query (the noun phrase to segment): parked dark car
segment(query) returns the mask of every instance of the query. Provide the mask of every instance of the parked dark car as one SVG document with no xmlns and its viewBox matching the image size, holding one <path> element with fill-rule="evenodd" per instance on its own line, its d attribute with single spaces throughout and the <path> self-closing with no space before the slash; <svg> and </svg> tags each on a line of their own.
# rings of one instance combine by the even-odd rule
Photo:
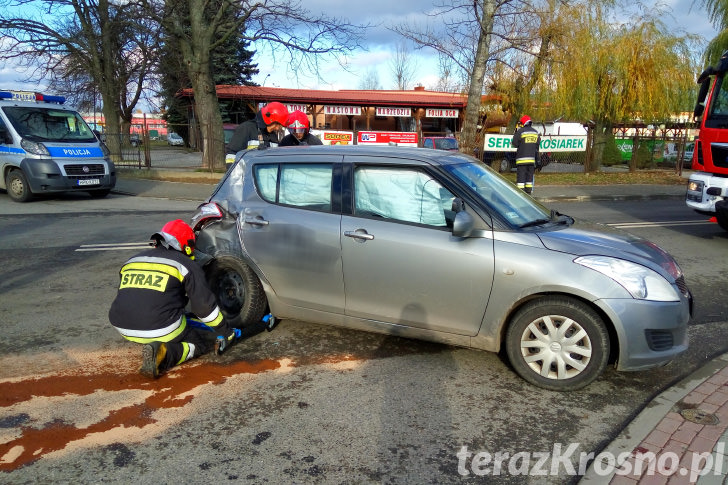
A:
<svg viewBox="0 0 728 485">
<path fill-rule="evenodd" d="M 142 145 L 143 143 L 143 139 L 139 134 L 132 133 L 129 137 L 130 143 L 132 147 L 137 147 Z"/>
<path fill-rule="evenodd" d="M 664 364 L 687 349 L 692 298 L 676 260 L 651 242 L 616 230 L 579 221 L 545 207 L 473 157 L 454 152 L 403 147 L 313 146 L 248 151 L 230 168 L 209 199 L 191 219 L 197 235 L 195 258 L 202 263 L 223 311 L 247 325 L 259 321 L 269 311 L 278 319 L 303 320 L 493 351 L 504 350 L 517 373 L 532 384 L 551 390 L 578 390 L 596 379 L 610 362 L 619 370 L 640 370 Z"/>
<path fill-rule="evenodd" d="M 493 160 L 499 160 L 498 171 L 504 173 L 514 171 L 517 169 L 514 151 L 500 152 L 487 151 L 484 154 L 483 162 L 492 167 Z M 540 172 L 545 167 L 550 164 L 552 160 L 552 156 L 550 152 L 541 152 L 536 167 L 536 171 Z"/>
</svg>

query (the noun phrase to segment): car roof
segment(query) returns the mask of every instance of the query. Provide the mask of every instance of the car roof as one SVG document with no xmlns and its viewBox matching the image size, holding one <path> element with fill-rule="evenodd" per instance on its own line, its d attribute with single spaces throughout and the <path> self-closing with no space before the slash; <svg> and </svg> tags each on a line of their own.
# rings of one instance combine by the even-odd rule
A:
<svg viewBox="0 0 728 485">
<path fill-rule="evenodd" d="M 417 162 L 428 164 L 443 164 L 471 162 L 476 159 L 459 152 L 452 152 L 422 148 L 395 146 L 336 145 L 311 145 L 305 146 L 276 147 L 263 150 L 250 150 L 244 157 L 247 162 L 262 161 L 268 158 L 285 158 L 287 162 L 293 162 L 300 161 L 289 155 L 306 155 L 299 160 L 306 163 L 311 163 L 311 156 L 343 156 L 345 163 L 357 163 L 357 157 L 374 157 L 383 158 L 382 163 L 388 163 L 397 164 L 399 160 L 404 160 L 408 163 Z"/>
</svg>

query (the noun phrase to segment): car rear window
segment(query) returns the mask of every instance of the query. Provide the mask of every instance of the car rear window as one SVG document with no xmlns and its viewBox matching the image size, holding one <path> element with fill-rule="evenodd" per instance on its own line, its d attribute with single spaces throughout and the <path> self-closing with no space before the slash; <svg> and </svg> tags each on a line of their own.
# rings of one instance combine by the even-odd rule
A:
<svg viewBox="0 0 728 485">
<path fill-rule="evenodd" d="M 261 197 L 268 202 L 288 205 L 315 210 L 331 211 L 331 193 L 333 168 L 331 164 L 265 164 L 254 167 L 254 175 L 257 188 Z"/>
</svg>

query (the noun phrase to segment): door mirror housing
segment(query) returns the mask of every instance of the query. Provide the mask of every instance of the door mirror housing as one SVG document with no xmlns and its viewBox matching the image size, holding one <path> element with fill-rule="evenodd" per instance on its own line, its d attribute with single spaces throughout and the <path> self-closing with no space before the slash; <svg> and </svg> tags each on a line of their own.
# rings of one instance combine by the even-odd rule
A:
<svg viewBox="0 0 728 485">
<path fill-rule="evenodd" d="M 462 210 L 456 213 L 453 225 L 452 234 L 457 237 L 470 237 L 473 231 L 475 222 L 473 216 L 464 210 Z"/>
</svg>

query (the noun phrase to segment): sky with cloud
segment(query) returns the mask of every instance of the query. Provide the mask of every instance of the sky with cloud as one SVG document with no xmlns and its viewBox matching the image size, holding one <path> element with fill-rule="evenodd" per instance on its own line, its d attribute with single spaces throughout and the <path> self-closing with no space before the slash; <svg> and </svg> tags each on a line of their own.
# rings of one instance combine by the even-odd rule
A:
<svg viewBox="0 0 728 485">
<path fill-rule="evenodd" d="M 436 4 L 445 3 L 439 0 L 377 0 L 338 2 L 327 0 L 304 0 L 303 5 L 311 12 L 325 12 L 329 17 L 344 18 L 355 24 L 371 24 L 362 37 L 365 49 L 358 50 L 346 58 L 346 70 L 333 60 L 321 66 L 320 76 L 304 72 L 291 72 L 286 61 L 278 57 L 275 66 L 265 48 L 259 47 L 255 60 L 261 73 L 253 78 L 255 82 L 269 86 L 316 89 L 359 89 L 362 77 L 374 69 L 383 89 L 391 89 L 395 87 L 391 66 L 394 49 L 401 38 L 387 27 L 407 22 L 413 24 L 436 20 L 430 14 L 436 11 Z M 665 15 L 662 20 L 677 33 L 682 32 L 701 35 L 707 39 L 712 38 L 716 32 L 706 18 L 698 0 L 657 0 L 657 2 L 643 2 L 644 8 L 648 10 L 657 5 L 664 6 L 671 15 Z M 413 82 L 433 88 L 438 78 L 436 53 L 426 50 L 411 51 L 412 63 L 416 69 Z M 0 69 L 0 89 L 43 90 L 42 86 L 27 83 L 27 75 L 11 62 L 6 62 Z"/>
</svg>

